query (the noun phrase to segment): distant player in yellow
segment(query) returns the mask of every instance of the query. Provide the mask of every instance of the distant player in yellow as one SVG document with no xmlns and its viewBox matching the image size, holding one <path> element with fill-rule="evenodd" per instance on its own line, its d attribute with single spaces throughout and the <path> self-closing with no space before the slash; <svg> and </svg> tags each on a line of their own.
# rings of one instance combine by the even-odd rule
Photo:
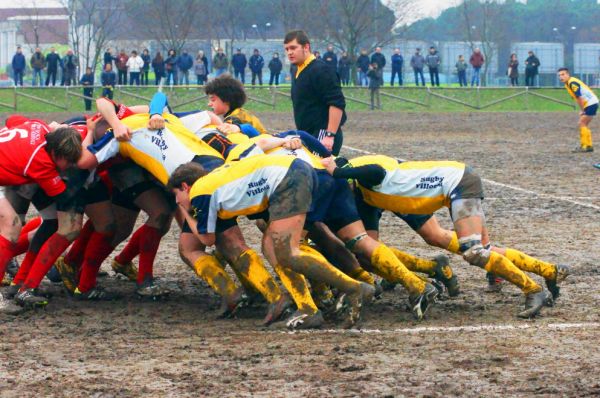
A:
<svg viewBox="0 0 600 398">
<path fill-rule="evenodd" d="M 581 110 L 579 122 L 580 136 L 580 147 L 576 148 L 573 152 L 593 152 L 592 134 L 589 128 L 590 123 L 597 112 L 599 102 L 598 98 L 589 87 L 580 80 L 570 76 L 569 68 L 560 68 L 558 71 L 558 76 L 568 92 L 578 104 Z"/>
</svg>

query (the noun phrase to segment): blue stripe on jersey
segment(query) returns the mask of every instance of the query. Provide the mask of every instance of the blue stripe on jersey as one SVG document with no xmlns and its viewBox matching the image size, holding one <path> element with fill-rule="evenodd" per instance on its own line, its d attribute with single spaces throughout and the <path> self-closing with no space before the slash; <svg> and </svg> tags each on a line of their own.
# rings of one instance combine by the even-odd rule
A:
<svg viewBox="0 0 600 398">
<path fill-rule="evenodd" d="M 199 113 L 203 111 L 201 110 L 192 110 L 194 111 L 178 112 L 172 112 L 172 114 L 179 118 L 181 118 L 189 115 Z"/>
<path fill-rule="evenodd" d="M 208 223 L 210 203 L 211 199 L 211 195 L 203 195 L 194 197 L 191 201 L 191 205 L 193 210 L 193 217 L 197 222 L 197 230 L 199 234 L 206 234 L 208 231 Z"/>
<path fill-rule="evenodd" d="M 87 147 L 87 148 L 92 154 L 96 154 L 97 153 L 114 139 L 114 135 L 112 131 L 109 130 L 101 139 L 97 141 L 93 144 Z"/>
<path fill-rule="evenodd" d="M 239 124 L 240 130 L 241 132 L 250 138 L 256 137 L 260 135 L 260 132 L 254 128 L 251 124 L 241 124 L 240 126 Z"/>
</svg>

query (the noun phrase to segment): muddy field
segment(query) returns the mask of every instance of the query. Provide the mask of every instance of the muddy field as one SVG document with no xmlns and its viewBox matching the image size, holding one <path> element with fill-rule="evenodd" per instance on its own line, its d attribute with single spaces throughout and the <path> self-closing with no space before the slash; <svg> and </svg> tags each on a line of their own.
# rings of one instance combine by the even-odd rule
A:
<svg viewBox="0 0 600 398">
<path fill-rule="evenodd" d="M 331 323 L 328 330 L 295 334 L 257 327 L 265 307 L 245 310 L 234 320 L 214 320 L 219 299 L 184 266 L 176 252 L 176 228 L 163 241 L 156 263 L 156 273 L 178 288 L 167 302 L 143 302 L 133 297 L 133 285 L 111 276 L 100 279 L 105 287 L 123 292 L 127 297 L 114 303 L 84 303 L 71 301 L 58 286 L 49 286 L 56 293 L 48 308 L 14 317 L 0 317 L 0 396 L 72 396 L 76 397 L 167 396 L 298 396 L 595 396 L 600 395 L 600 368 L 600 302 L 600 214 L 599 171 L 590 166 L 600 155 L 569 153 L 577 143 L 576 114 L 438 114 L 356 113 L 349 115 L 345 142 L 349 147 L 411 159 L 453 159 L 469 163 L 487 180 L 485 209 L 493 241 L 554 262 L 571 264 L 574 272 L 562 287 L 562 296 L 554 308 L 544 308 L 542 316 L 530 322 L 514 317 L 524 300 L 516 289 L 506 286 L 500 294 L 485 293 L 485 272 L 469 266 L 458 256 L 450 258 L 464 292 L 459 297 L 436 303 L 422 323 L 414 322 L 405 307 L 408 295 L 399 287 L 372 304 L 366 312 L 362 331 L 340 331 Z M 385 216 L 382 231 L 383 241 L 419 255 L 431 257 L 442 251 L 428 247 L 400 220 Z M 260 114 L 265 124 L 276 131 L 292 127 L 291 117 L 280 114 Z M 254 226 L 244 225 L 248 240 L 256 247 L 260 238 Z M 450 226 L 446 212 L 438 213 L 444 226 Z M 346 149 L 344 153 L 353 157 L 359 153 Z"/>
</svg>

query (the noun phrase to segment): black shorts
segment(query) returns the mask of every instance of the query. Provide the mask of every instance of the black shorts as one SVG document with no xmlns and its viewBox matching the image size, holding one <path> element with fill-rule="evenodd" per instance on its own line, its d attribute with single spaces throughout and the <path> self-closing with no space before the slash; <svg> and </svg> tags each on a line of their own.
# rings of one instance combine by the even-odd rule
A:
<svg viewBox="0 0 600 398">
<path fill-rule="evenodd" d="M 334 197 L 335 179 L 325 170 L 315 171 L 316 181 L 315 189 L 313 189 L 312 202 L 310 209 L 306 217 L 306 224 L 311 224 L 317 222 L 324 221 L 331 208 L 331 203 Z"/>
<path fill-rule="evenodd" d="M 102 180 L 98 179 L 89 185 L 87 188 L 83 188 L 81 192 L 85 205 L 89 205 L 106 201 L 110 201 L 110 194 L 108 188 Z"/>
<path fill-rule="evenodd" d="M 325 218 L 324 222 L 333 232 L 337 232 L 344 227 L 357 221 L 361 220 L 355 201 L 354 195 L 346 179 L 335 179 L 335 183 L 331 203 Z"/>
<path fill-rule="evenodd" d="M 595 116 L 597 113 L 599 105 L 598 104 L 594 104 L 589 106 L 584 109 L 584 114 L 591 117 Z"/>
<path fill-rule="evenodd" d="M 112 200 L 112 204 L 127 209 L 134 211 L 138 211 L 141 209 L 135 204 L 135 200 L 142 194 L 147 191 L 152 189 L 159 188 L 157 184 L 153 180 L 140 182 L 122 191 L 116 188 L 113 189 Z"/>
<path fill-rule="evenodd" d="M 216 223 L 215 232 L 217 234 L 225 231 L 229 229 L 238 225 L 237 221 L 237 217 L 229 219 L 222 219 L 218 218 Z M 184 221 L 182 228 L 182 233 L 193 233 L 186 219 Z"/>
<path fill-rule="evenodd" d="M 156 181 L 150 173 L 136 164 L 130 161 L 126 161 L 112 166 L 108 169 L 108 173 L 112 184 L 113 184 L 114 189 L 123 192 L 130 188 L 131 188 L 145 182 L 152 182 Z"/>
</svg>

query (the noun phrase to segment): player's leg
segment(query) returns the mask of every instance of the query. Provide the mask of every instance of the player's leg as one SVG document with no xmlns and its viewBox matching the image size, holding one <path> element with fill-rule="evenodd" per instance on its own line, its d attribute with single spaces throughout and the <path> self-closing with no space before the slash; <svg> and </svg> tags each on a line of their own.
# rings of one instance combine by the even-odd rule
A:
<svg viewBox="0 0 600 398">
<path fill-rule="evenodd" d="M 589 152 L 593 151 L 592 133 L 589 127 L 589 125 L 594 117 L 586 114 L 580 116 L 578 125 L 580 134 L 580 147 L 581 151 L 585 152 Z"/>
</svg>

